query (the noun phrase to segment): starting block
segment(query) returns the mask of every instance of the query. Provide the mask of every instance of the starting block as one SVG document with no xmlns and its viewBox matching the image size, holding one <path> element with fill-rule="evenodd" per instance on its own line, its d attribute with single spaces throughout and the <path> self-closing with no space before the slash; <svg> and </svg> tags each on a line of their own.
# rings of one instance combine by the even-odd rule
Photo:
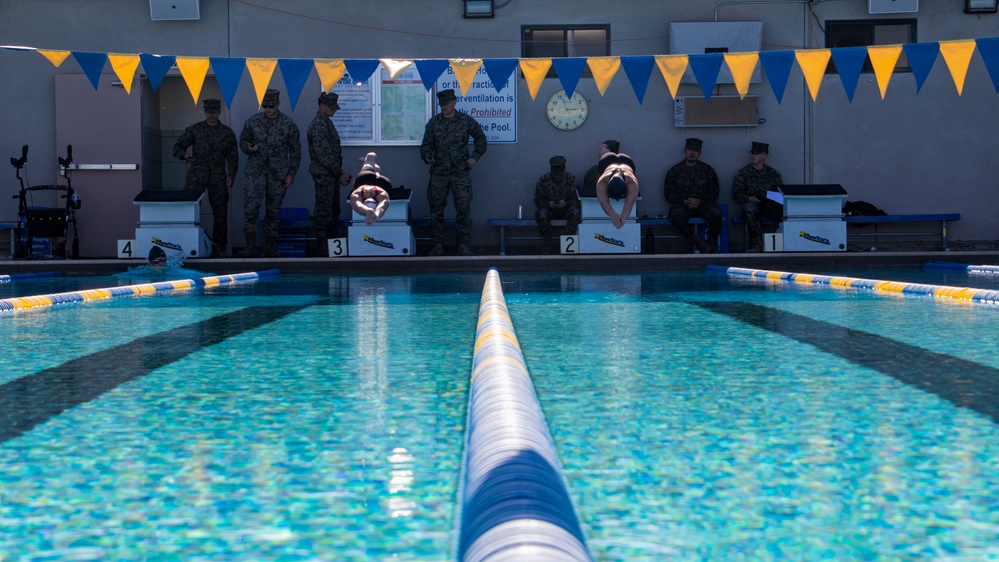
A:
<svg viewBox="0 0 999 562">
<path fill-rule="evenodd" d="M 208 257 L 211 252 L 209 239 L 200 225 L 200 207 L 204 194 L 185 190 L 143 190 L 134 199 L 134 204 L 139 205 L 140 217 L 135 233 L 134 256 L 145 257 L 154 245 L 163 249 L 168 256 L 187 258 L 194 257 Z"/>
<path fill-rule="evenodd" d="M 578 226 L 579 254 L 586 254 L 641 253 L 641 228 L 637 221 L 637 200 L 621 229 L 616 228 L 601 207 L 597 198 L 593 197 L 580 197 L 582 216 L 582 223 Z M 624 199 L 616 200 L 610 199 L 611 206 L 618 212 L 622 212 L 624 205 Z"/>
<path fill-rule="evenodd" d="M 363 217 L 351 210 L 352 216 L 347 239 L 347 253 L 351 256 L 410 256 L 415 255 L 415 239 L 413 235 L 411 226 L 408 221 L 410 199 L 392 199 L 384 216 L 372 225 L 366 225 Z"/>
</svg>

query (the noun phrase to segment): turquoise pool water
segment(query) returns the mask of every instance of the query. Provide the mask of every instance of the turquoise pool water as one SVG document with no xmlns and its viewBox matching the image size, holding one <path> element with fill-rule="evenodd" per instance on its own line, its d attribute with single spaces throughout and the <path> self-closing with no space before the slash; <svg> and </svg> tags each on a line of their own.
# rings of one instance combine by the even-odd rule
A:
<svg viewBox="0 0 999 562">
<path fill-rule="evenodd" d="M 451 555 L 474 330 L 483 275 L 338 278 L 298 275 L 211 291 L 110 300 L 0 315 L 9 344 L 0 367 L 0 559 L 445 560 Z M 779 284 L 695 272 L 589 275 L 501 273 L 507 302 L 591 549 L 599 560 L 932 559 L 977 560 L 999 557 L 999 342 L 999 308 L 915 297 L 881 296 L 862 291 Z M 916 271 L 846 274 L 995 289 L 996 278 Z"/>
</svg>

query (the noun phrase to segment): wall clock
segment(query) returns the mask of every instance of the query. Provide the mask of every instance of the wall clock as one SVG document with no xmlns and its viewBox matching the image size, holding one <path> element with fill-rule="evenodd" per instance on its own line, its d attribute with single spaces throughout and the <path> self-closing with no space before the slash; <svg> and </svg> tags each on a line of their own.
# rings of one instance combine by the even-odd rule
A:
<svg viewBox="0 0 999 562">
<path fill-rule="evenodd" d="M 546 108 L 547 117 L 552 125 L 558 129 L 568 131 L 576 129 L 584 123 L 588 115 L 588 104 L 584 97 L 577 91 L 569 98 L 564 90 L 558 90 L 549 98 Z"/>
</svg>

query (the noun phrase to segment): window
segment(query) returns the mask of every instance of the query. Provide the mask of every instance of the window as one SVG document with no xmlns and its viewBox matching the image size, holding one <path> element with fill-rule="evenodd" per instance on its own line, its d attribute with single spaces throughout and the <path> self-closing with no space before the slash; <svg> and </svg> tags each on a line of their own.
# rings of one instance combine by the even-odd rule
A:
<svg viewBox="0 0 999 562">
<path fill-rule="evenodd" d="M 572 26 L 550 25 L 538 25 L 536 26 L 522 26 L 522 58 L 594 57 L 610 55 L 610 25 L 578 25 Z M 591 76 L 588 68 L 584 70 L 583 76 Z M 555 71 L 550 69 L 548 77 L 555 77 Z"/>
<path fill-rule="evenodd" d="M 344 145 L 420 145 L 425 125 L 433 114 L 432 96 L 423 85 L 417 70 L 413 65 L 393 79 L 384 68 L 380 68 L 370 79 L 362 83 L 354 83 L 347 73 L 333 89 L 340 95 L 338 104 L 342 107 L 332 118 L 337 127 Z"/>
<path fill-rule="evenodd" d="M 826 21 L 826 48 L 903 44 L 916 42 L 916 19 L 899 19 L 885 20 L 850 20 Z M 911 71 L 906 57 L 903 51 L 896 65 L 896 71 Z M 862 72 L 867 73 L 873 73 L 873 68 L 869 59 L 865 61 Z M 836 73 L 835 66 L 830 62 L 829 73 Z"/>
</svg>

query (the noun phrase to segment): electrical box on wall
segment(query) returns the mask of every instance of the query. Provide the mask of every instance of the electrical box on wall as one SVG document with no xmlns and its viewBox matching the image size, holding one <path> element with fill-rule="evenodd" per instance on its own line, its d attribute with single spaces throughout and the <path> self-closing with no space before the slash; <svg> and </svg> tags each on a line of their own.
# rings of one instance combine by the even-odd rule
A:
<svg viewBox="0 0 999 562">
<path fill-rule="evenodd" d="M 150 0 L 150 4 L 151 20 L 156 21 L 181 20 L 196 20 L 200 19 L 199 0 Z"/>
<path fill-rule="evenodd" d="M 869 0 L 869 14 L 913 13 L 918 12 L 918 4 L 919 0 Z"/>
<path fill-rule="evenodd" d="M 759 120 L 756 96 L 747 96 L 743 99 L 738 96 L 712 96 L 709 101 L 705 97 L 681 96 L 674 99 L 674 126 L 678 128 L 695 127 L 746 127 L 759 125 Z"/>
</svg>

